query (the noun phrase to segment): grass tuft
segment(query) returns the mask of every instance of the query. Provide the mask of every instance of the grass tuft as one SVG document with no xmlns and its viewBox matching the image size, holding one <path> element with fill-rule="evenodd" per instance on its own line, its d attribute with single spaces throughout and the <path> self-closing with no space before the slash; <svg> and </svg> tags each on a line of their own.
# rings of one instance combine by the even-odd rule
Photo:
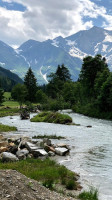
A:
<svg viewBox="0 0 112 200">
<path fill-rule="evenodd" d="M 82 200 L 98 200 L 98 191 L 96 189 L 92 188 L 91 187 L 90 191 L 83 191 L 80 195 L 79 193 L 79 198 Z"/>
<path fill-rule="evenodd" d="M 52 135 L 48 135 L 44 134 L 45 135 L 39 135 L 31 137 L 34 139 L 41 139 L 45 138 L 52 139 L 56 139 L 60 140 L 61 139 L 65 139 L 65 137 L 59 136 L 55 135 L 57 134 Z"/>
</svg>

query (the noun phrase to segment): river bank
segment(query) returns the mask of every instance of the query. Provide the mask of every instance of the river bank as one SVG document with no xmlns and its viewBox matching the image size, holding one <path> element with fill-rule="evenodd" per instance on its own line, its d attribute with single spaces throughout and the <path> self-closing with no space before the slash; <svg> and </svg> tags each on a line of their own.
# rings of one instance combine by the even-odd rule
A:
<svg viewBox="0 0 112 200">
<path fill-rule="evenodd" d="M 34 153 L 40 150 L 43 154 L 44 153 L 42 149 L 33 150 L 28 156 L 28 150 L 30 150 L 29 148 L 25 150 L 25 149 L 17 151 L 15 155 L 11 153 L 7 153 L 10 152 L 10 151 L 14 153 L 16 149 L 20 148 L 26 144 L 31 146 L 28 147 L 34 148 L 33 143 L 29 142 L 26 142 L 32 140 L 29 138 L 24 137 L 21 141 L 19 137 L 13 136 L 13 138 L 6 136 L 4 137 L 1 133 L 0 138 L 0 145 L 6 145 L 8 146 L 1 147 L 0 150 L 4 152 L 0 154 L 1 158 L 0 159 L 2 162 L 5 161 L 6 163 L 0 163 L 0 169 L 14 169 L 22 173 L 21 175 L 18 173 L 19 178 L 23 174 L 40 182 L 40 188 L 43 188 L 42 184 L 47 187 L 58 192 L 59 199 L 63 199 L 62 195 L 62 193 L 66 200 L 66 196 L 70 196 L 74 197 L 78 196 L 79 193 L 81 188 L 78 182 L 77 183 L 78 177 L 78 175 L 73 172 L 69 171 L 68 169 L 63 166 L 61 166 L 54 161 L 47 159 L 46 160 L 46 155 L 41 155 L 39 152 L 39 155 L 35 157 L 35 159 L 31 158 L 34 150 L 34 152 Z M 24 184 L 24 194 L 23 196 L 23 191 L 21 187 L 23 184 L 20 179 L 18 184 L 15 180 L 14 172 L 10 170 L 5 170 L 0 172 L 5 175 L 3 180 L 7 180 L 7 172 L 9 175 L 9 179 L 11 183 L 11 189 L 9 182 L 2 181 L 1 180 L 0 185 L 2 189 L 0 192 L 1 197 L 6 197 L 11 199 L 11 200 L 15 198 L 15 194 L 17 195 L 17 199 L 21 197 L 22 196 L 21 200 L 24 197 L 30 199 L 30 198 L 28 198 L 29 192 L 27 192 L 28 189 L 26 184 Z M 53 193 L 49 194 L 49 191 L 46 190 L 46 192 L 38 192 L 38 186 L 36 189 L 37 193 L 39 193 L 40 197 L 39 200 L 43 200 L 44 199 L 43 194 L 44 194 L 46 200 L 46 196 L 48 196 L 47 200 L 48 199 L 52 199 L 55 200 L 56 198 Z M 48 138 L 47 140 L 43 139 L 45 143 L 46 142 L 49 143 L 49 147 L 54 148 L 52 147 L 51 146 L 51 142 Z M 30 195 L 31 199 L 36 199 L 34 200 L 38 199 L 37 197 L 33 198 L 35 197 L 31 191 Z M 21 152 L 24 153 L 23 150 L 27 152 L 27 157 L 31 157 L 26 159 L 26 155 L 22 154 L 21 156 Z M 30 179 L 31 185 L 29 183 L 29 186 L 33 185 L 35 181 Z M 12 194 L 12 189 L 15 185 L 15 183 L 17 188 L 14 189 Z M 7 192 L 5 192 L 4 188 L 7 188 Z M 71 200 L 72 198 L 68 197 L 67 199 Z M 21 145 L 22 146 L 17 142 L 20 141 Z M 14 145 L 18 143 L 18 146 Z M 20 155 L 17 158 L 16 155 Z M 53 156 L 53 157 L 55 161 L 54 154 Z M 24 176 L 21 178 L 24 179 Z M 32 190 L 32 186 L 30 189 Z M 44 189 L 40 189 L 42 190 L 44 191 Z M 8 137 L 8 142 L 7 140 Z M 2 180 L 3 176 L 1 179 Z M 16 194 L 19 193 L 18 195 Z"/>
<path fill-rule="evenodd" d="M 24 121 L 20 121 L 19 116 L 15 116 L 10 119 L 10 117 L 1 118 L 1 122 L 9 125 L 13 125 L 17 127 L 18 131 L 13 133 L 9 133 L 9 135 L 24 135 L 32 137 L 32 136 L 41 134 L 45 134 L 49 135 L 53 134 L 60 135 L 67 138 L 62 140 L 62 143 L 66 143 L 71 146 L 71 150 L 70 154 L 62 159 L 59 158 L 58 161 L 61 164 L 65 165 L 67 168 L 80 174 L 80 181 L 82 185 L 85 190 L 91 185 L 98 189 L 99 195 L 100 200 L 112 200 L 112 181 L 111 177 L 112 165 L 112 160 L 111 156 L 112 148 L 111 143 L 112 145 L 112 139 L 111 135 L 112 129 L 112 121 L 93 119 L 95 118 L 89 118 L 79 114 L 71 113 L 70 115 L 75 123 L 80 123 L 80 126 L 72 126 L 55 124 L 43 123 L 32 123 L 26 120 Z M 91 128 L 87 128 L 88 125 L 91 125 Z"/>
<path fill-rule="evenodd" d="M 0 199 L 3 200 L 14 200 L 12 199 L 21 200 L 47 200 L 45 199 L 52 200 L 77 200 L 74 198 L 70 197 L 66 197 L 61 194 L 51 191 L 38 183 L 38 182 L 32 179 L 28 178 L 15 170 L 0 170 Z"/>
</svg>

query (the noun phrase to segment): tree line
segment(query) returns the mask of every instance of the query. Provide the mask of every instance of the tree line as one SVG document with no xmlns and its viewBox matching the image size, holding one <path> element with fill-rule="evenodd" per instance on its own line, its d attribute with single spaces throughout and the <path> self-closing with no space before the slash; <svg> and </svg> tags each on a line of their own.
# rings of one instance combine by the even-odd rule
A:
<svg viewBox="0 0 112 200">
<path fill-rule="evenodd" d="M 58 66 L 56 72 L 49 75 L 48 78 L 49 81 L 47 85 L 39 86 L 37 85 L 37 81 L 35 77 L 31 68 L 29 68 L 24 78 L 24 84 L 18 84 L 13 87 L 11 94 L 13 99 L 19 102 L 21 106 L 26 102 L 36 103 L 40 103 L 42 109 L 47 110 L 55 110 L 66 109 L 70 108 L 77 112 L 82 113 L 89 116 L 112 119 L 112 73 L 109 69 L 105 58 L 99 54 L 93 57 L 91 56 L 84 57 L 82 67 L 79 75 L 79 79 L 75 82 L 72 81 L 70 73 L 67 67 L 63 64 Z M 2 90 L 0 90 L 0 96 L 2 96 Z"/>
</svg>

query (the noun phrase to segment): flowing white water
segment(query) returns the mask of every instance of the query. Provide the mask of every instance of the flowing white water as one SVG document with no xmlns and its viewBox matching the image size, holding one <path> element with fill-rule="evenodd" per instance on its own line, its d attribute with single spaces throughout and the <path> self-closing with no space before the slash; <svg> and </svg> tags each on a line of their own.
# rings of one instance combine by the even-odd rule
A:
<svg viewBox="0 0 112 200">
<path fill-rule="evenodd" d="M 0 122 L 4 124 L 17 126 L 18 131 L 12 134 L 19 134 L 23 135 L 32 136 L 40 134 L 54 134 L 64 136 L 67 138 L 64 142 L 70 145 L 71 149 L 70 155 L 66 157 L 61 158 L 59 162 L 67 166 L 71 170 L 80 173 L 80 179 L 81 183 L 84 188 L 88 188 L 89 186 L 93 186 L 98 189 L 99 193 L 99 200 L 112 200 L 112 122 L 105 120 L 100 120 L 73 113 L 70 114 L 70 115 L 75 123 L 81 124 L 81 126 L 72 126 L 55 124 L 43 123 L 34 123 L 27 120 L 20 120 L 19 116 L 15 116 L 11 118 L 9 117 L 0 118 Z M 91 128 L 87 128 L 88 124 L 92 126 Z"/>
</svg>

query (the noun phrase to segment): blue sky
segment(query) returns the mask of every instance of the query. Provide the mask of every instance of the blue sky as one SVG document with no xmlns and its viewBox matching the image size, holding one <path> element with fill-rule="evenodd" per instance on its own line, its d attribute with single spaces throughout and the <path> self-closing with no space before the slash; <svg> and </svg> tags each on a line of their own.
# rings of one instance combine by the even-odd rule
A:
<svg viewBox="0 0 112 200">
<path fill-rule="evenodd" d="M 13 2 L 4 2 L 1 0 L 0 3 L 0 7 L 6 8 L 8 10 L 12 10 L 24 12 L 26 9 L 26 7 L 19 3 Z"/>
<path fill-rule="evenodd" d="M 52 39 L 60 35 L 63 37 L 65 37 L 75 33 L 81 30 L 86 30 L 94 26 L 98 26 L 112 31 L 112 0 L 55 0 L 57 1 L 51 0 L 0 0 L 0 39 L 6 43 L 14 47 L 18 46 L 27 40 L 30 39 L 41 41 L 48 39 Z"/>
</svg>

